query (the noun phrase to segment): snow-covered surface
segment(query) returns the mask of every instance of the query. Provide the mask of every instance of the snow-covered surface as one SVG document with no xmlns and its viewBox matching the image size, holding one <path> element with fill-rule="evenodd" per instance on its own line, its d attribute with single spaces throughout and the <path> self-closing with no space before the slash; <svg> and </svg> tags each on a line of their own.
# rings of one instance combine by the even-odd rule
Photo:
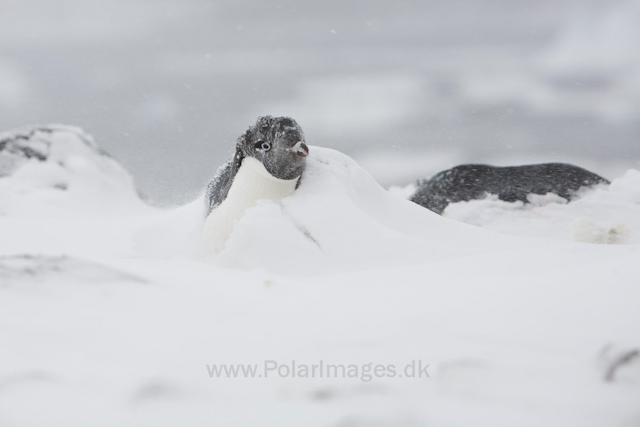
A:
<svg viewBox="0 0 640 427">
<path fill-rule="evenodd" d="M 198 253 L 198 239 L 204 220 L 202 199 L 172 211 L 151 210 L 143 205 L 125 204 L 111 217 L 85 208 L 85 198 L 72 198 L 79 210 L 54 216 L 36 207 L 46 198 L 35 190 L 8 201 L 0 218 L 0 340 L 0 425 L 62 425 L 409 426 L 514 426 L 627 426 L 639 423 L 640 369 L 637 359 L 617 368 L 613 381 L 604 381 L 614 348 L 620 354 L 639 345 L 640 257 L 637 222 L 628 220 L 638 207 L 637 172 L 629 172 L 606 191 L 580 200 L 592 210 L 587 216 L 598 222 L 622 212 L 632 240 L 620 245 L 598 245 L 555 240 L 556 228 L 543 229 L 534 238 L 498 233 L 439 216 L 381 188 L 367 172 L 346 155 L 313 146 L 301 187 L 281 204 L 265 201 L 248 210 L 220 255 Z M 270 374 L 268 378 L 210 378 L 208 365 L 249 363 L 263 366 L 266 360 L 295 364 L 393 365 L 400 371 L 413 361 L 428 364 L 429 378 L 292 378 Z M 529 227 L 525 217 L 537 208 L 520 211 L 521 221 L 507 219 L 513 229 Z"/>
<path fill-rule="evenodd" d="M 104 213 L 108 214 L 133 208 L 141 208 L 145 206 L 135 189 L 131 175 L 114 159 L 98 148 L 93 139 L 79 128 L 62 125 L 48 125 L 25 127 L 0 134 L 0 214 L 21 216 L 42 215 L 75 215 L 82 212 Z"/>
<path fill-rule="evenodd" d="M 259 200 L 269 200 L 277 203 L 282 199 L 293 194 L 297 185 L 300 176 L 287 180 L 277 178 L 270 174 L 261 161 L 253 157 L 248 156 L 242 160 L 242 166 L 233 178 L 233 183 L 230 187 L 224 200 L 208 214 L 203 230 L 203 244 L 214 252 L 222 248 L 231 235 L 234 229 L 234 223 L 242 218 L 247 209 L 254 206 Z M 211 206 L 211 202 L 206 205 Z"/>
<path fill-rule="evenodd" d="M 565 199 L 553 194 L 528 196 L 530 203 L 499 201 L 495 195 L 488 195 L 485 199 L 451 204 L 445 209 L 444 216 L 474 225 L 504 233 L 525 236 L 598 243 L 629 243 L 640 244 L 640 171 L 630 169 L 625 175 L 616 179 L 608 186 L 599 186 L 593 189 L 583 189 L 581 197 L 569 203 Z M 616 234 L 607 238 L 603 234 Z"/>
</svg>

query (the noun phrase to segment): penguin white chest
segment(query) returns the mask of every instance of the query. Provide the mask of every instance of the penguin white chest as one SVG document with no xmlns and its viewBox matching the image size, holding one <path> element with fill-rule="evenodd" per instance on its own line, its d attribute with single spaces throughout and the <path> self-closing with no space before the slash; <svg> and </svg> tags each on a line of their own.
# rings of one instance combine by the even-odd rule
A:
<svg viewBox="0 0 640 427">
<path fill-rule="evenodd" d="M 234 224 L 243 217 L 246 210 L 256 205 L 259 200 L 269 200 L 277 202 L 293 193 L 298 179 L 286 180 L 279 179 L 271 175 L 260 161 L 251 157 L 245 157 L 233 180 L 232 184 L 224 201 L 209 214 L 205 222 L 203 234 L 204 245 L 207 250 L 220 251 L 233 232 Z"/>
</svg>

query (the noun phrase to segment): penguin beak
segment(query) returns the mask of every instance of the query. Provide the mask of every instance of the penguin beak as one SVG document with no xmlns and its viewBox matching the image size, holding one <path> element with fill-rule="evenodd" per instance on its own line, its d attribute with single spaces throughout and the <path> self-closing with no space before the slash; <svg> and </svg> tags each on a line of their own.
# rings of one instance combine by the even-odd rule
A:
<svg viewBox="0 0 640 427">
<path fill-rule="evenodd" d="M 295 153 L 298 156 L 303 158 L 308 156 L 309 152 L 309 150 L 307 146 L 302 141 L 298 141 L 291 149 L 291 151 Z"/>
</svg>

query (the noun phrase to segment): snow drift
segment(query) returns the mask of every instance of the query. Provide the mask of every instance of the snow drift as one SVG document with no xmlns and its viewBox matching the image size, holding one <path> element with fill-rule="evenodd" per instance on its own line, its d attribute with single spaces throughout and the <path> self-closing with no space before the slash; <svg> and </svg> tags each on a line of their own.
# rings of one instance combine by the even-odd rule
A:
<svg viewBox="0 0 640 427">
<path fill-rule="evenodd" d="M 247 269 L 262 269 L 283 274 L 314 274 L 340 271 L 391 267 L 401 265 L 419 264 L 426 258 L 439 259 L 466 254 L 505 240 L 484 231 L 445 219 L 417 205 L 392 195 L 379 186 L 372 176 L 348 156 L 331 149 L 312 147 L 300 187 L 293 195 L 282 200 L 282 205 L 267 201 L 260 202 L 237 223 L 233 234 L 220 254 L 210 258 L 215 262 L 225 266 Z"/>
<path fill-rule="evenodd" d="M 60 125 L 49 125 L 22 128 L 0 134 L 0 213 L 22 215 L 36 215 L 77 214 L 81 212 L 89 212 L 111 214 L 115 212 L 124 212 L 144 206 L 135 189 L 131 175 L 114 159 L 99 148 L 91 137 L 78 128 Z"/>
<path fill-rule="evenodd" d="M 640 171 L 631 169 L 623 176 L 613 180 L 609 186 L 601 186 L 591 189 L 583 189 L 579 198 L 568 203 L 565 199 L 553 194 L 529 196 L 529 203 L 500 201 L 497 196 L 489 195 L 484 199 L 450 204 L 442 214 L 446 217 L 491 230 L 514 235 L 546 238 L 556 240 L 571 240 L 585 243 L 640 244 Z"/>
<path fill-rule="evenodd" d="M 262 425 L 327 427 L 388 425 L 543 426 L 626 426 L 637 418 L 640 376 L 638 359 L 621 363 L 637 350 L 637 316 L 640 306 L 638 250 L 636 245 L 592 245 L 505 235 L 441 217 L 383 189 L 352 159 L 332 150 L 312 147 L 302 186 L 280 204 L 264 202 L 247 211 L 222 252 L 215 257 L 197 252 L 206 207 L 202 199 L 174 210 L 125 209 L 127 214 L 107 215 L 126 206 L 133 189 L 97 174 L 121 190 L 105 210 L 93 210 L 92 199 L 50 197 L 50 190 L 15 179 L 22 167 L 0 181 L 24 184 L 25 194 L 11 193 L 13 203 L 0 218 L 0 354 L 0 423 L 10 426 L 37 425 Z M 262 364 L 267 360 L 287 363 L 378 364 L 402 366 L 418 359 L 430 365 L 428 379 L 377 377 L 369 382 L 343 377 L 214 377 L 207 373 L 209 364 Z M 620 195 L 593 207 L 601 212 L 636 208 L 637 187 L 631 184 L 610 187 Z M 54 169 L 74 183 L 80 175 Z M 520 227 L 527 227 L 527 210 L 520 210 Z M 549 238 L 550 228 L 538 235 Z"/>
<path fill-rule="evenodd" d="M 481 251 L 496 245 L 510 245 L 509 238 L 445 219 L 413 203 L 393 195 L 385 190 L 363 169 L 349 157 L 334 150 L 312 146 L 301 184 L 294 194 L 283 199 L 281 204 L 266 200 L 259 201 L 234 225 L 233 233 L 220 253 L 207 252 L 200 239 L 205 215 L 205 204 L 201 198 L 184 207 L 159 215 L 151 225 L 144 227 L 135 237 L 138 249 L 147 256 L 182 257 L 196 257 L 224 267 L 246 270 L 261 270 L 288 275 L 312 275 L 419 264 L 426 259 L 443 259 Z"/>
</svg>

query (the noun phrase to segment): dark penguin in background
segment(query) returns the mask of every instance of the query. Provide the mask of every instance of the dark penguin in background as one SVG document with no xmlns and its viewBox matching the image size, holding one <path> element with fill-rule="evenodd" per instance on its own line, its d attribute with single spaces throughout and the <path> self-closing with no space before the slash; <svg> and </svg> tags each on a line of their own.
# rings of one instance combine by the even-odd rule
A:
<svg viewBox="0 0 640 427">
<path fill-rule="evenodd" d="M 500 200 L 510 202 L 521 201 L 528 204 L 527 195 L 532 194 L 544 195 L 550 192 L 570 201 L 576 198 L 578 190 L 585 187 L 591 187 L 601 184 L 609 184 L 609 181 L 596 174 L 574 165 L 558 163 L 541 164 L 506 167 L 498 167 L 472 164 L 459 166 L 441 172 L 429 179 L 419 182 L 416 192 L 411 196 L 410 200 L 441 215 L 448 204 L 484 198 L 489 194 L 496 194 Z"/>
<path fill-rule="evenodd" d="M 296 121 L 287 117 L 278 117 L 264 116 L 258 118 L 257 122 L 238 138 L 234 157 L 222 166 L 208 185 L 205 196 L 207 218 L 205 222 L 204 233 L 205 245 L 216 251 L 221 249 L 233 231 L 234 223 L 240 220 L 247 209 L 255 205 L 258 200 L 271 200 L 277 202 L 293 193 L 299 184 L 309 152 L 303 131 Z"/>
</svg>

